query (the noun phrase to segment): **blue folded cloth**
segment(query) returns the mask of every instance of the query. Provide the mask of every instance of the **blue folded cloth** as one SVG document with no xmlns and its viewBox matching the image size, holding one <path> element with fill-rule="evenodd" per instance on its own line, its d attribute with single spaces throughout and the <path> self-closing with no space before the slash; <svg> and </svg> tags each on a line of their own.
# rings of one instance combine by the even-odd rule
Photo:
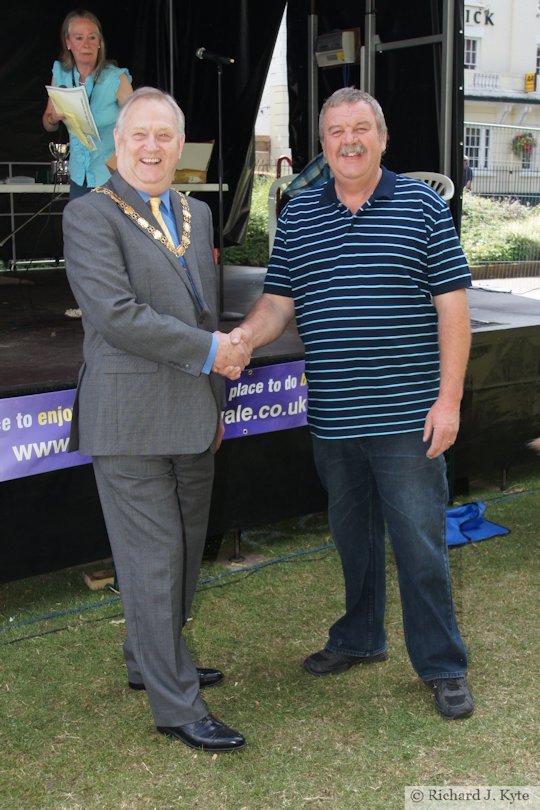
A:
<svg viewBox="0 0 540 810">
<path fill-rule="evenodd" d="M 446 516 L 446 528 L 447 546 L 454 546 L 471 542 L 475 542 L 510 533 L 509 529 L 482 518 L 487 506 L 480 500 L 457 507 L 447 509 Z"/>
</svg>

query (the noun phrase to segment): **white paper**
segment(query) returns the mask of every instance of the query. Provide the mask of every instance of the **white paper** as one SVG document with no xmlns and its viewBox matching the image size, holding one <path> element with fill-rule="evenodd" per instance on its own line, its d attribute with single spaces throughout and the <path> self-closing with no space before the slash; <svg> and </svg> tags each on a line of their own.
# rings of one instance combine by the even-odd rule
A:
<svg viewBox="0 0 540 810">
<path fill-rule="evenodd" d="M 101 141 L 90 106 L 88 96 L 83 86 L 68 88 L 53 86 L 46 86 L 48 94 L 52 101 L 57 113 L 64 115 L 63 121 L 70 133 L 78 138 L 89 151 L 93 151 L 97 148 L 96 141 Z"/>
<path fill-rule="evenodd" d="M 183 147 L 182 153 L 176 167 L 179 170 L 188 170 L 207 171 L 214 144 L 214 141 L 198 143 L 190 142 L 186 142 Z"/>
</svg>

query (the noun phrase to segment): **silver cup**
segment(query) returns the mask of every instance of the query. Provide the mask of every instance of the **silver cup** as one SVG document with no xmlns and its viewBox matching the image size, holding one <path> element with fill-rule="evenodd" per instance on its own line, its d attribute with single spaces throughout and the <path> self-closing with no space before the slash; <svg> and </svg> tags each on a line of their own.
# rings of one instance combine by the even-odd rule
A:
<svg viewBox="0 0 540 810">
<path fill-rule="evenodd" d="M 61 184 L 68 183 L 69 181 L 69 168 L 68 164 L 69 150 L 69 143 L 59 143 L 49 142 L 49 151 L 54 159 L 51 163 L 51 173 L 53 178 L 53 182 Z"/>
</svg>

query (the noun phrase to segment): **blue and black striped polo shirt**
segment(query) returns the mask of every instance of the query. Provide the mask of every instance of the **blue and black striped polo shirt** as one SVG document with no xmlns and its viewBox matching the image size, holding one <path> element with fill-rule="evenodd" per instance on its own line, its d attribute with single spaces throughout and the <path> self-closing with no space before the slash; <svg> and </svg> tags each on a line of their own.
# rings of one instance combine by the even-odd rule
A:
<svg viewBox="0 0 540 810">
<path fill-rule="evenodd" d="M 471 276 L 447 204 L 425 183 L 384 170 L 373 196 L 354 214 L 337 199 L 333 180 L 321 188 L 310 189 L 291 199 L 280 218 L 263 291 L 294 298 L 298 330 L 304 344 L 308 394 L 308 423 L 313 433 L 324 440 L 422 431 L 427 413 L 437 397 L 439 385 L 439 362 L 437 314 L 431 297 L 470 286 Z"/>
</svg>

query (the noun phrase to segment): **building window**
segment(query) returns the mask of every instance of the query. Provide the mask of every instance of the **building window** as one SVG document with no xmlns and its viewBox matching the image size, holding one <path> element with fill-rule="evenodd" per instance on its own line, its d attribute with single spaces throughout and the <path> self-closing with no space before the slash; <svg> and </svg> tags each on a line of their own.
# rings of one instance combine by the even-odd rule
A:
<svg viewBox="0 0 540 810">
<path fill-rule="evenodd" d="M 474 127 L 468 126 L 465 128 L 464 151 L 468 158 L 470 167 L 477 169 L 488 169 L 490 161 L 490 129 L 485 127 Z"/>
<path fill-rule="evenodd" d="M 536 59 L 536 74 L 540 74 L 540 46 L 538 45 L 537 44 Z"/>
<path fill-rule="evenodd" d="M 464 65 L 465 69 L 476 69 L 478 62 L 478 40 L 474 39 L 467 38 L 465 39 L 464 58 Z"/>
<path fill-rule="evenodd" d="M 521 166 L 522 170 L 529 170 L 533 169 L 534 165 L 534 153 L 535 151 L 533 147 L 532 151 L 523 152 L 521 156 Z"/>
</svg>

